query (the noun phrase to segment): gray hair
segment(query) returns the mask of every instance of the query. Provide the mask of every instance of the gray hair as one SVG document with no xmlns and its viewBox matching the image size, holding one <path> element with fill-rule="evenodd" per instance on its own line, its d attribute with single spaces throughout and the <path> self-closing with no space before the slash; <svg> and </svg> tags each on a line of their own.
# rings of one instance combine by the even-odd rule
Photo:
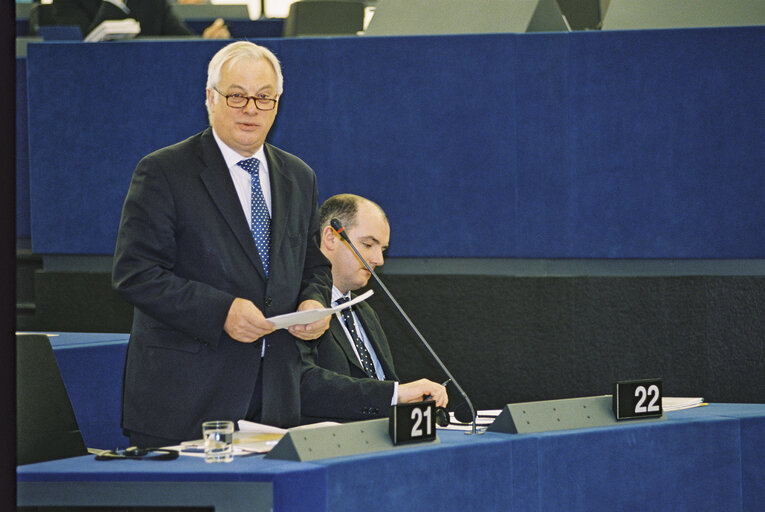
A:
<svg viewBox="0 0 765 512">
<path fill-rule="evenodd" d="M 283 77 L 280 64 L 277 58 L 270 50 L 266 48 L 247 41 L 238 41 L 227 45 L 217 52 L 212 58 L 208 66 L 208 74 L 206 87 L 209 89 L 216 88 L 220 81 L 221 72 L 224 65 L 229 62 L 235 63 L 242 60 L 249 59 L 255 60 L 264 59 L 270 63 L 276 75 L 277 83 L 277 97 L 283 93 Z M 210 111 L 210 107 L 206 100 L 207 111 L 209 116 Z"/>
</svg>

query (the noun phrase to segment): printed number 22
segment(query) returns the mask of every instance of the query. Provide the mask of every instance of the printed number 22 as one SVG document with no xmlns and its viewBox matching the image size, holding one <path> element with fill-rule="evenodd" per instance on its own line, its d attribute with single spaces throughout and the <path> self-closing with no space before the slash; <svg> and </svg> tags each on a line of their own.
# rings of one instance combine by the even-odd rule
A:
<svg viewBox="0 0 765 512">
<path fill-rule="evenodd" d="M 423 417 L 427 420 L 425 421 L 426 431 L 425 435 L 431 435 L 431 420 L 432 408 L 428 406 L 423 413 L 423 409 L 416 408 L 412 409 L 411 418 L 413 421 L 411 433 L 411 438 L 421 437 L 423 436 L 423 432 L 421 428 Z"/>
<path fill-rule="evenodd" d="M 659 389 L 657 385 L 652 385 L 646 390 L 645 386 L 638 386 L 635 390 L 635 397 L 639 398 L 635 407 L 635 413 L 658 412 L 660 409 L 657 403 L 660 397 Z M 647 406 L 645 404 L 646 400 L 650 395 L 651 400 Z"/>
</svg>

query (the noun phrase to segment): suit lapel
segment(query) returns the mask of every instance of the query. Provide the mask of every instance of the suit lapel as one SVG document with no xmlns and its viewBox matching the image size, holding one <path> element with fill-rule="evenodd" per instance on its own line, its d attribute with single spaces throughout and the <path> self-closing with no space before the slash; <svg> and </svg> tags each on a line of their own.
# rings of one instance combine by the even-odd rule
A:
<svg viewBox="0 0 765 512">
<path fill-rule="evenodd" d="M 383 347 L 379 342 L 385 334 L 381 332 L 381 327 L 372 315 L 371 307 L 363 303 L 357 305 L 356 310 L 357 315 L 382 367 L 386 380 L 396 380 L 395 372 L 392 366 L 392 357 L 387 346 Z"/>
<path fill-rule="evenodd" d="M 244 216 L 239 199 L 222 155 L 215 141 L 210 127 L 201 135 L 202 149 L 202 158 L 206 167 L 201 173 L 200 176 L 211 197 L 253 265 L 265 281 L 265 273 L 253 238 Z"/>
<path fill-rule="evenodd" d="M 291 213 L 290 202 L 294 195 L 294 184 L 291 177 L 285 171 L 283 162 L 271 149 L 267 143 L 264 147 L 268 166 L 271 191 L 272 214 L 271 219 L 271 260 L 275 262 L 280 256 L 282 245 Z"/>
</svg>

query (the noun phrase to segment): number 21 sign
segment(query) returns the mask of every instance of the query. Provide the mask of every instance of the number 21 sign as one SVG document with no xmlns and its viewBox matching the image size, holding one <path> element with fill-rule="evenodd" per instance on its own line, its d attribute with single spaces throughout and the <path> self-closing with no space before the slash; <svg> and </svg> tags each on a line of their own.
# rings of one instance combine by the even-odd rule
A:
<svg viewBox="0 0 765 512">
<path fill-rule="evenodd" d="M 395 445 L 404 443 L 433 441 L 436 437 L 435 412 L 435 401 L 429 400 L 427 401 L 408 404 L 400 404 L 392 407 L 390 416 L 389 431 L 391 439 Z"/>
</svg>

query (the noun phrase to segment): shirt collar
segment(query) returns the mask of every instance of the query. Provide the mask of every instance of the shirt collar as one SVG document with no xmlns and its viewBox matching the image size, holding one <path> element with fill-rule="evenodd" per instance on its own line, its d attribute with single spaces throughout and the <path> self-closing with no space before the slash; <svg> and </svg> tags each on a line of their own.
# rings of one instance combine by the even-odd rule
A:
<svg viewBox="0 0 765 512">
<path fill-rule="evenodd" d="M 350 292 L 344 294 L 337 288 L 333 285 L 332 290 L 332 302 L 335 303 L 339 299 L 343 297 L 350 299 Z"/>
<path fill-rule="evenodd" d="M 248 158 L 256 158 L 261 162 L 260 170 L 267 169 L 267 166 L 263 144 L 251 157 L 244 157 L 222 141 L 213 128 L 212 130 L 213 136 L 220 150 L 228 168 L 230 169 L 236 166 L 241 161 Z"/>
</svg>

